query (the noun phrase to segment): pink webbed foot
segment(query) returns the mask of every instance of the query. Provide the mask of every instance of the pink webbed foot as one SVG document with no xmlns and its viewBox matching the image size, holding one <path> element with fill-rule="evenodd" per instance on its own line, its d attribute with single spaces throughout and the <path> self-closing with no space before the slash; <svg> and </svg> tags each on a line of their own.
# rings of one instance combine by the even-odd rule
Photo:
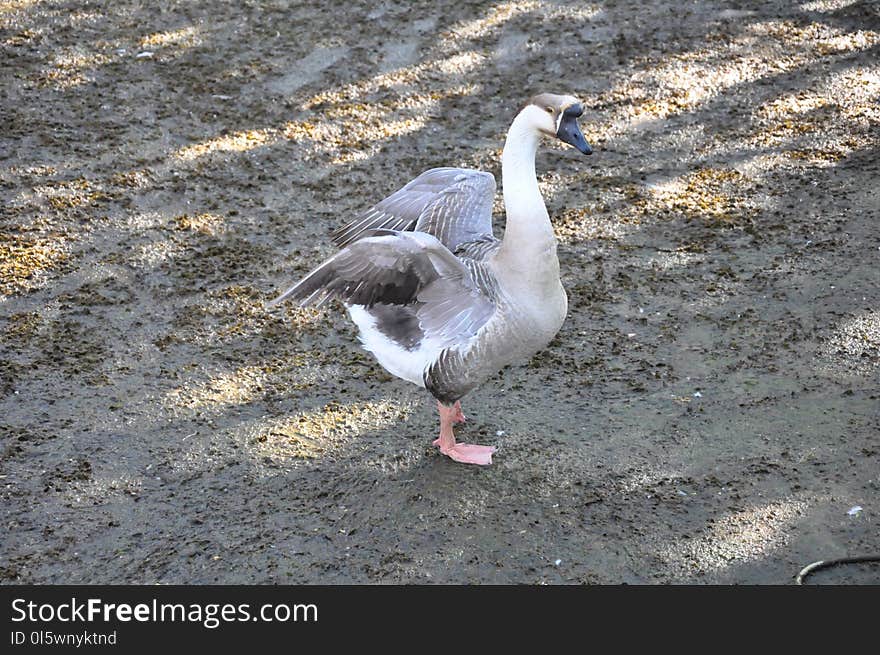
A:
<svg viewBox="0 0 880 655">
<path fill-rule="evenodd" d="M 456 462 L 481 465 L 490 465 L 492 461 L 492 455 L 497 449 L 492 446 L 485 446 L 461 443 L 456 443 L 452 427 L 455 422 L 463 422 L 465 418 L 461 410 L 460 403 L 456 402 L 453 406 L 446 406 L 438 402 L 438 408 L 441 420 L 441 432 L 440 437 L 433 441 L 433 445 L 439 446 L 441 452 Z"/>
<path fill-rule="evenodd" d="M 492 454 L 496 451 L 496 447 L 461 443 L 458 443 L 445 452 L 441 447 L 441 452 L 457 462 L 470 464 L 483 465 L 492 465 Z"/>
<path fill-rule="evenodd" d="M 492 464 L 492 454 L 496 452 L 496 447 L 462 443 L 456 443 L 445 448 L 441 442 L 441 438 L 433 440 L 432 444 L 440 447 L 441 453 L 460 463 L 464 463 L 482 465 L 488 465 Z"/>
</svg>

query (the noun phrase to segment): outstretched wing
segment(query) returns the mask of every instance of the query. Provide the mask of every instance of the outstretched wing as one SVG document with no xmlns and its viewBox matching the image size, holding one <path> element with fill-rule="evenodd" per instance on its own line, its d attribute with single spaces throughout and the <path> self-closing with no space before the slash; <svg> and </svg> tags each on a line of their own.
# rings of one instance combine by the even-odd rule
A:
<svg viewBox="0 0 880 655">
<path fill-rule="evenodd" d="M 361 305 L 369 308 L 376 304 L 405 306 L 414 304 L 419 323 L 425 333 L 450 343 L 473 336 L 488 321 L 495 309 L 494 299 L 475 282 L 467 268 L 435 237 L 425 233 L 373 230 L 340 251 L 272 302 L 270 307 L 289 299 L 298 301 L 301 307 L 320 306 L 331 298 L 337 298 L 350 305 Z"/>
<path fill-rule="evenodd" d="M 486 237 L 492 237 L 492 210 L 496 186 L 494 176 L 478 170 L 451 168 L 434 168 L 423 173 L 399 190 L 333 233 L 332 237 L 337 246 L 344 247 L 361 238 L 368 231 L 378 229 L 425 232 L 434 236 L 450 251 L 454 251 L 460 244 Z"/>
</svg>

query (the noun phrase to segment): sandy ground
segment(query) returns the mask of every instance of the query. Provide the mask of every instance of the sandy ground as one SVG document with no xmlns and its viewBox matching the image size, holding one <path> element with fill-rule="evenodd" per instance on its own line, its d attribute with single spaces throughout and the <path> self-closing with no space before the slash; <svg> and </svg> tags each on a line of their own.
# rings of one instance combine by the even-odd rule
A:
<svg viewBox="0 0 880 655">
<path fill-rule="evenodd" d="M 874 2 L 501 2 L 345 3 L 344 12 L 296 2 L 160 2 L 0 1 L 0 397 L 1 578 L 5 583 L 658 583 L 789 583 L 799 568 L 815 559 L 880 551 L 880 5 Z M 507 126 L 524 99 L 541 90 L 579 95 L 587 106 L 583 131 L 596 150 L 591 159 L 549 141 L 538 156 L 541 184 L 556 231 L 571 311 L 557 339 L 531 362 L 505 370 L 464 401 L 471 420 L 459 436 L 500 448 L 491 468 L 458 466 L 432 449 L 438 419 L 426 392 L 386 375 L 358 346 L 353 329 L 337 306 L 320 312 L 263 309 L 263 303 L 332 252 L 329 231 L 433 165 L 465 165 L 500 173 L 499 156 Z M 863 565 L 817 574 L 814 582 L 880 582 L 880 569 Z"/>
</svg>

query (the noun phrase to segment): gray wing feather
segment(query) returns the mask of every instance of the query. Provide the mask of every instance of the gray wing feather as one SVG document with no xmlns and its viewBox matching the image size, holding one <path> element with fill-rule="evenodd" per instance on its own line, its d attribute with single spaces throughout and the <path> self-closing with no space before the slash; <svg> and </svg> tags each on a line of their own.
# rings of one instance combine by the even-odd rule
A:
<svg viewBox="0 0 880 655">
<path fill-rule="evenodd" d="M 268 305 L 273 306 L 287 299 L 298 301 L 300 306 L 320 306 L 331 298 L 337 298 L 346 303 L 371 307 L 377 303 L 402 306 L 413 305 L 420 325 L 427 335 L 439 337 L 444 345 L 451 345 L 473 336 L 489 319 L 495 310 L 495 301 L 482 286 L 476 283 L 467 267 L 433 236 L 416 232 L 397 232 L 381 230 L 368 232 L 364 237 L 341 250 Z"/>
<path fill-rule="evenodd" d="M 492 211 L 496 186 L 494 178 L 491 174 L 471 169 L 447 168 L 436 168 L 423 173 L 396 192 L 333 233 L 333 240 L 340 247 L 344 247 L 361 238 L 370 230 L 383 229 L 424 232 L 434 236 L 452 252 L 462 243 L 492 236 Z"/>
</svg>

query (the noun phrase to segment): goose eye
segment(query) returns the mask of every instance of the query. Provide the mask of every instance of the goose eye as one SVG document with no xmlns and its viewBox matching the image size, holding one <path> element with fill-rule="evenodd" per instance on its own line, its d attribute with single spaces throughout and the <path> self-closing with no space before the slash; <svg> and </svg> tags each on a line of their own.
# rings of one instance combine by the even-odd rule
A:
<svg viewBox="0 0 880 655">
<path fill-rule="evenodd" d="M 551 107 L 547 107 L 545 108 L 548 113 L 553 114 L 553 108 Z"/>
</svg>

